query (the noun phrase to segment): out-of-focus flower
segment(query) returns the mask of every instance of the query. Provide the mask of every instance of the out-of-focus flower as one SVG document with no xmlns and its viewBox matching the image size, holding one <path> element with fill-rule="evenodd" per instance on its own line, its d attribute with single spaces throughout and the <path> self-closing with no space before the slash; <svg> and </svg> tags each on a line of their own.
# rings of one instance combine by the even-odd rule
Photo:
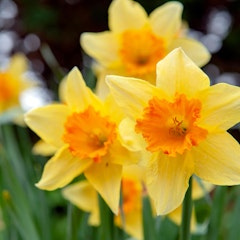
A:
<svg viewBox="0 0 240 240">
<path fill-rule="evenodd" d="M 193 174 L 210 183 L 218 185 L 235 185 L 240 183 L 240 145 L 226 130 L 238 123 L 240 119 L 240 88 L 224 83 L 211 86 L 208 76 L 179 48 L 173 51 L 157 64 L 157 75 L 156 86 L 142 80 L 133 78 L 116 76 L 108 76 L 107 81 L 115 99 L 129 117 L 125 122 L 124 127 L 128 126 L 127 122 L 134 126 L 131 137 L 132 143 L 132 148 L 145 150 L 151 153 L 151 158 L 146 160 L 147 176 L 147 188 L 156 208 L 157 214 L 166 214 L 172 211 L 181 204 L 188 186 L 189 179 Z M 131 135 L 130 129 L 124 131 Z"/>
<path fill-rule="evenodd" d="M 0 69 L 0 114 L 2 114 L 7 111 L 18 108 L 17 115 L 13 114 L 13 119 L 16 119 L 17 116 L 21 111 L 20 110 L 21 109 L 20 102 L 20 97 L 23 91 L 32 86 L 34 84 L 27 79 L 24 75 L 28 69 L 28 63 L 26 58 L 23 54 L 19 53 L 18 53 L 14 55 L 13 55 L 7 67 L 3 69 Z"/>
<path fill-rule="evenodd" d="M 137 160 L 135 153 L 130 152 L 121 145 L 118 133 L 118 122 L 122 119 L 123 115 L 111 97 L 109 97 L 103 102 L 96 97 L 86 85 L 78 69 L 74 68 L 68 75 L 66 85 L 66 103 L 53 104 L 35 109 L 28 112 L 25 117 L 25 121 L 30 128 L 39 135 L 42 140 L 48 144 L 54 146 L 59 149 L 47 163 L 44 168 L 43 174 L 40 181 L 35 185 L 41 189 L 52 190 L 63 187 L 72 181 L 76 177 L 83 173 L 88 180 L 100 194 L 107 203 L 114 213 L 118 212 L 119 199 L 120 195 L 120 186 L 122 174 L 122 165 Z"/>
<path fill-rule="evenodd" d="M 142 218 L 142 197 L 146 193 L 144 185 L 144 169 L 137 165 L 131 165 L 123 168 L 122 189 L 122 203 L 119 209 L 118 215 L 114 216 L 114 223 L 119 227 L 123 229 L 130 235 L 138 239 L 143 239 Z M 69 186 L 63 189 L 63 193 L 64 197 L 81 209 L 87 212 L 90 212 L 89 224 L 94 225 L 100 225 L 99 211 L 98 202 L 98 198 L 96 190 L 86 181 L 80 181 Z"/>
<path fill-rule="evenodd" d="M 183 7 L 180 2 L 169 2 L 157 8 L 148 16 L 143 7 L 138 3 L 131 0 L 113 0 L 109 8 L 109 31 L 97 33 L 83 33 L 80 38 L 80 43 L 84 51 L 97 62 L 96 71 L 98 78 L 97 87 L 96 91 L 100 96 L 104 96 L 108 90 L 105 83 L 105 76 L 108 74 L 137 77 L 155 84 L 156 74 L 155 70 L 157 62 L 166 56 L 169 52 L 177 47 L 182 47 L 187 54 L 197 65 L 202 66 L 206 64 L 210 59 L 210 55 L 206 48 L 199 42 L 186 36 L 182 28 L 183 24 L 181 18 Z"/>
<path fill-rule="evenodd" d="M 143 196 L 147 194 L 145 186 L 145 172 L 144 168 L 136 165 L 132 165 L 126 168 L 125 166 L 122 181 L 122 204 L 119 213 L 114 220 L 116 225 L 125 230 L 129 234 L 137 239 L 143 239 L 143 230 L 142 225 L 143 227 L 142 212 L 142 200 Z"/>
</svg>

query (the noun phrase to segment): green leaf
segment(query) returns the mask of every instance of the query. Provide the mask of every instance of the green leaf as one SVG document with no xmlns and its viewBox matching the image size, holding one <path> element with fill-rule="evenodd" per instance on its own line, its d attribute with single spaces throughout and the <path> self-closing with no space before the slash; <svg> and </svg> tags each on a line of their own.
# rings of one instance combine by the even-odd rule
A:
<svg viewBox="0 0 240 240">
<path fill-rule="evenodd" d="M 227 187 L 223 186 L 218 186 L 215 190 L 213 201 L 213 206 L 211 210 L 210 216 L 210 220 L 208 230 L 206 237 L 206 240 L 218 240 L 219 238 L 222 221 L 225 208 L 226 198 Z"/>
<path fill-rule="evenodd" d="M 157 240 L 156 235 L 155 220 L 152 213 L 152 210 L 149 198 L 147 197 L 149 196 L 144 196 L 142 202 L 143 200 L 143 207 L 142 211 L 143 215 L 143 227 L 144 239 L 147 240 Z"/>
<path fill-rule="evenodd" d="M 108 206 L 99 194 L 99 199 L 100 217 L 100 222 L 99 231 L 98 240 L 113 240 L 113 234 L 114 224 L 113 222 L 114 218 L 113 214 Z"/>
<path fill-rule="evenodd" d="M 239 238 L 240 234 L 239 221 L 240 205 L 240 195 L 238 195 L 238 196 L 235 203 L 234 207 L 232 211 L 230 222 L 230 226 L 228 240 L 235 240 Z M 238 187 L 239 189 L 239 186 Z"/>
</svg>

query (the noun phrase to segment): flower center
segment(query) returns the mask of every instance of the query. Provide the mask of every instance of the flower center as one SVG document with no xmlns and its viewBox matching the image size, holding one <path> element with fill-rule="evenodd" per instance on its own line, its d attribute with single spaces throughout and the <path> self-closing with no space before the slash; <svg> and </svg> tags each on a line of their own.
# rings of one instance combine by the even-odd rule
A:
<svg viewBox="0 0 240 240">
<path fill-rule="evenodd" d="M 192 99 L 188 100 L 184 94 L 177 94 L 173 102 L 172 102 L 154 97 L 149 101 L 148 106 L 144 110 L 142 119 L 137 119 L 136 127 L 135 128 L 137 132 L 142 134 L 148 144 L 147 149 L 152 152 L 161 150 L 164 153 L 170 156 L 176 156 L 176 154 L 183 154 L 185 150 L 190 150 L 192 146 L 196 146 L 203 140 L 206 138 L 208 131 L 198 126 L 197 125 L 199 117 L 200 119 L 201 107 L 201 102 L 197 99 Z"/>
<path fill-rule="evenodd" d="M 136 76 L 140 76 L 145 74 L 154 72 L 156 67 L 157 62 L 162 59 L 165 55 L 165 48 L 163 39 L 160 38 L 153 34 L 151 30 L 147 28 L 136 30 L 128 30 L 124 31 L 121 35 L 119 54 L 122 61 L 123 62 L 127 72 L 131 75 Z"/>
<path fill-rule="evenodd" d="M 0 109 L 3 110 L 7 109 L 9 107 L 14 104 L 18 101 L 19 86 L 18 82 L 13 79 L 9 74 L 5 73 L 0 73 Z"/>
<path fill-rule="evenodd" d="M 122 200 L 123 210 L 124 214 L 128 213 L 141 207 L 141 202 L 142 188 L 140 184 L 140 183 L 135 180 L 129 178 L 123 177 L 122 182 Z"/>
<path fill-rule="evenodd" d="M 107 117 L 102 117 L 99 112 L 95 111 L 93 107 L 89 106 L 84 112 L 77 113 L 77 111 L 68 117 L 65 123 L 65 132 L 63 136 L 63 139 L 65 143 L 69 144 L 69 149 L 74 156 L 81 158 L 91 158 L 96 162 L 100 161 L 102 157 L 106 155 L 109 147 L 112 144 L 116 137 L 116 124 L 109 121 Z"/>
</svg>

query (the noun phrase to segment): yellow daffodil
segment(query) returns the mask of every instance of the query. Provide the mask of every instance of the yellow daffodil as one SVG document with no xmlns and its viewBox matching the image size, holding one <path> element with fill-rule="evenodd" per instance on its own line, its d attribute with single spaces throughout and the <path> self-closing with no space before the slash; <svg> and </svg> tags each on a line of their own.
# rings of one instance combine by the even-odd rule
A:
<svg viewBox="0 0 240 240">
<path fill-rule="evenodd" d="M 76 177 L 83 173 L 88 180 L 101 195 L 110 207 L 114 213 L 118 212 L 121 179 L 122 175 L 122 165 L 128 162 L 135 161 L 135 154 L 130 152 L 121 145 L 118 133 L 118 124 L 123 115 L 119 110 L 111 97 L 107 98 L 104 102 L 98 99 L 86 85 L 78 69 L 74 68 L 68 75 L 66 85 L 66 103 L 52 104 L 32 110 L 26 114 L 25 119 L 28 126 L 39 135 L 42 140 L 48 144 L 54 146 L 59 149 L 52 158 L 46 164 L 40 181 L 35 185 L 41 189 L 52 190 L 63 187 L 72 181 Z"/>
<path fill-rule="evenodd" d="M 197 65 L 202 66 L 206 64 L 210 59 L 210 55 L 206 48 L 199 42 L 184 35 L 182 28 L 183 24 L 181 18 L 183 7 L 181 3 L 175 1 L 169 2 L 157 8 L 148 16 L 143 7 L 138 3 L 131 0 L 113 0 L 109 8 L 109 31 L 97 33 L 83 33 L 80 38 L 80 42 L 83 50 L 97 62 L 96 73 L 99 77 L 97 84 L 97 93 L 102 96 L 108 91 L 105 84 L 105 78 L 106 74 L 110 74 L 136 77 L 147 80 L 153 83 L 156 77 L 155 69 L 157 62 L 166 56 L 169 52 L 177 47 L 182 47 L 187 54 Z"/>
<path fill-rule="evenodd" d="M 142 197 L 146 192 L 144 186 L 144 169 L 137 165 L 131 165 L 123 168 L 122 187 L 122 204 L 119 210 L 119 214 L 114 217 L 114 224 L 123 229 L 130 235 L 138 239 L 143 239 L 142 218 Z M 83 210 L 90 213 L 89 224 L 94 225 L 99 225 L 100 223 L 99 213 L 97 192 L 91 185 L 88 181 L 80 181 L 69 186 L 63 189 L 63 196 L 78 207 Z"/>
<path fill-rule="evenodd" d="M 11 58 L 9 63 L 6 69 L 0 69 L 0 114 L 6 111 L 12 109 L 10 108 L 20 107 L 20 96 L 21 94 L 24 90 L 32 85 L 23 75 L 28 69 L 28 65 L 27 60 L 24 55 L 19 53 L 20 54 L 16 54 Z"/>
<path fill-rule="evenodd" d="M 146 159 L 147 170 L 147 188 L 156 208 L 157 214 L 167 214 L 179 206 L 182 202 L 188 186 L 189 178 L 194 174 L 204 180 L 217 185 L 234 185 L 240 183 L 240 147 L 238 143 L 226 130 L 238 123 L 240 119 L 240 88 L 232 85 L 222 83 L 211 86 L 208 76 L 184 53 L 182 49 L 178 47 L 157 64 L 157 73 L 156 86 L 140 79 L 116 76 L 108 76 L 107 81 L 113 95 L 118 103 L 128 116 L 127 122 L 131 122 L 132 134 L 129 138 L 132 142 L 131 148 L 134 148 L 134 139 L 136 139 L 135 149 L 144 149 L 151 154 L 151 158 Z M 131 134 L 130 129 L 123 131 Z M 125 128 L 129 125 L 125 123 Z"/>
</svg>

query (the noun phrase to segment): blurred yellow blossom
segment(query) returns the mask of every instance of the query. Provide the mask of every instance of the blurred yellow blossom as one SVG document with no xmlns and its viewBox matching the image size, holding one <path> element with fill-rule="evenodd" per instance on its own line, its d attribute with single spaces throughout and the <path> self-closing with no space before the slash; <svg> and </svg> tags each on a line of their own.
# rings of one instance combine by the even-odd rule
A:
<svg viewBox="0 0 240 240">
<path fill-rule="evenodd" d="M 107 81 L 115 99 L 129 117 L 128 122 L 133 122 L 132 135 L 131 140 L 136 139 L 135 149 L 141 149 L 151 153 L 151 157 L 146 159 L 147 177 L 147 188 L 156 208 L 157 214 L 166 214 L 177 208 L 182 202 L 187 189 L 189 179 L 193 174 L 211 183 L 218 185 L 235 185 L 240 183 L 240 147 L 237 141 L 226 131 L 240 121 L 240 88 L 232 85 L 222 83 L 211 86 L 208 76 L 188 57 L 181 48 L 177 48 L 157 64 L 157 75 L 156 86 L 140 79 L 116 76 L 108 76 Z"/>
<path fill-rule="evenodd" d="M 122 165 L 128 163 L 137 161 L 135 153 L 129 152 L 126 148 L 122 147 L 118 134 L 118 124 L 124 115 L 118 108 L 114 101 L 110 96 L 103 102 L 97 98 L 91 90 L 86 86 L 81 74 L 76 67 L 67 75 L 66 90 L 66 103 L 52 104 L 31 110 L 26 114 L 25 119 L 28 126 L 46 143 L 56 147 L 58 150 L 52 158 L 46 164 L 40 181 L 35 186 L 47 190 L 52 190 L 63 187 L 72 181 L 76 177 L 83 173 L 88 180 L 101 195 L 114 213 L 118 213 L 118 209 L 120 194 L 120 186 L 122 174 Z"/>
<path fill-rule="evenodd" d="M 148 16 L 143 7 L 137 2 L 130 0 L 113 0 L 109 8 L 109 31 L 97 33 L 83 33 L 80 38 L 82 49 L 98 63 L 95 67 L 98 77 L 97 90 L 98 95 L 103 96 L 108 92 L 105 82 L 105 76 L 108 74 L 137 77 L 144 79 L 155 84 L 156 75 L 155 70 L 157 62 L 166 56 L 169 52 L 177 47 L 182 47 L 190 58 L 197 64 L 201 66 L 205 65 L 210 59 L 210 55 L 207 49 L 200 42 L 185 36 L 186 24 L 182 22 L 181 18 L 183 7 L 181 3 L 176 1 L 168 2 L 157 8 Z"/>
<path fill-rule="evenodd" d="M 144 169 L 137 165 L 131 165 L 123 168 L 122 187 L 122 203 L 118 211 L 118 215 L 114 216 L 114 223 L 119 227 L 123 229 L 130 235 L 138 239 L 143 239 L 142 218 L 142 197 L 146 193 L 144 185 Z M 89 224 L 94 225 L 99 225 L 100 223 L 98 200 L 97 193 L 91 185 L 91 184 L 84 180 L 73 184 L 63 189 L 63 193 L 64 197 L 81 209 L 89 213 L 90 211 Z"/>
<path fill-rule="evenodd" d="M 0 69 L 0 114 L 6 111 L 10 110 L 14 108 L 20 108 L 20 97 L 23 91 L 31 86 L 32 86 L 32 84 L 24 75 L 24 73 L 26 73 L 28 69 L 28 62 L 26 58 L 23 54 L 19 53 L 13 55 L 9 62 L 8 66 L 4 69 Z"/>
</svg>

